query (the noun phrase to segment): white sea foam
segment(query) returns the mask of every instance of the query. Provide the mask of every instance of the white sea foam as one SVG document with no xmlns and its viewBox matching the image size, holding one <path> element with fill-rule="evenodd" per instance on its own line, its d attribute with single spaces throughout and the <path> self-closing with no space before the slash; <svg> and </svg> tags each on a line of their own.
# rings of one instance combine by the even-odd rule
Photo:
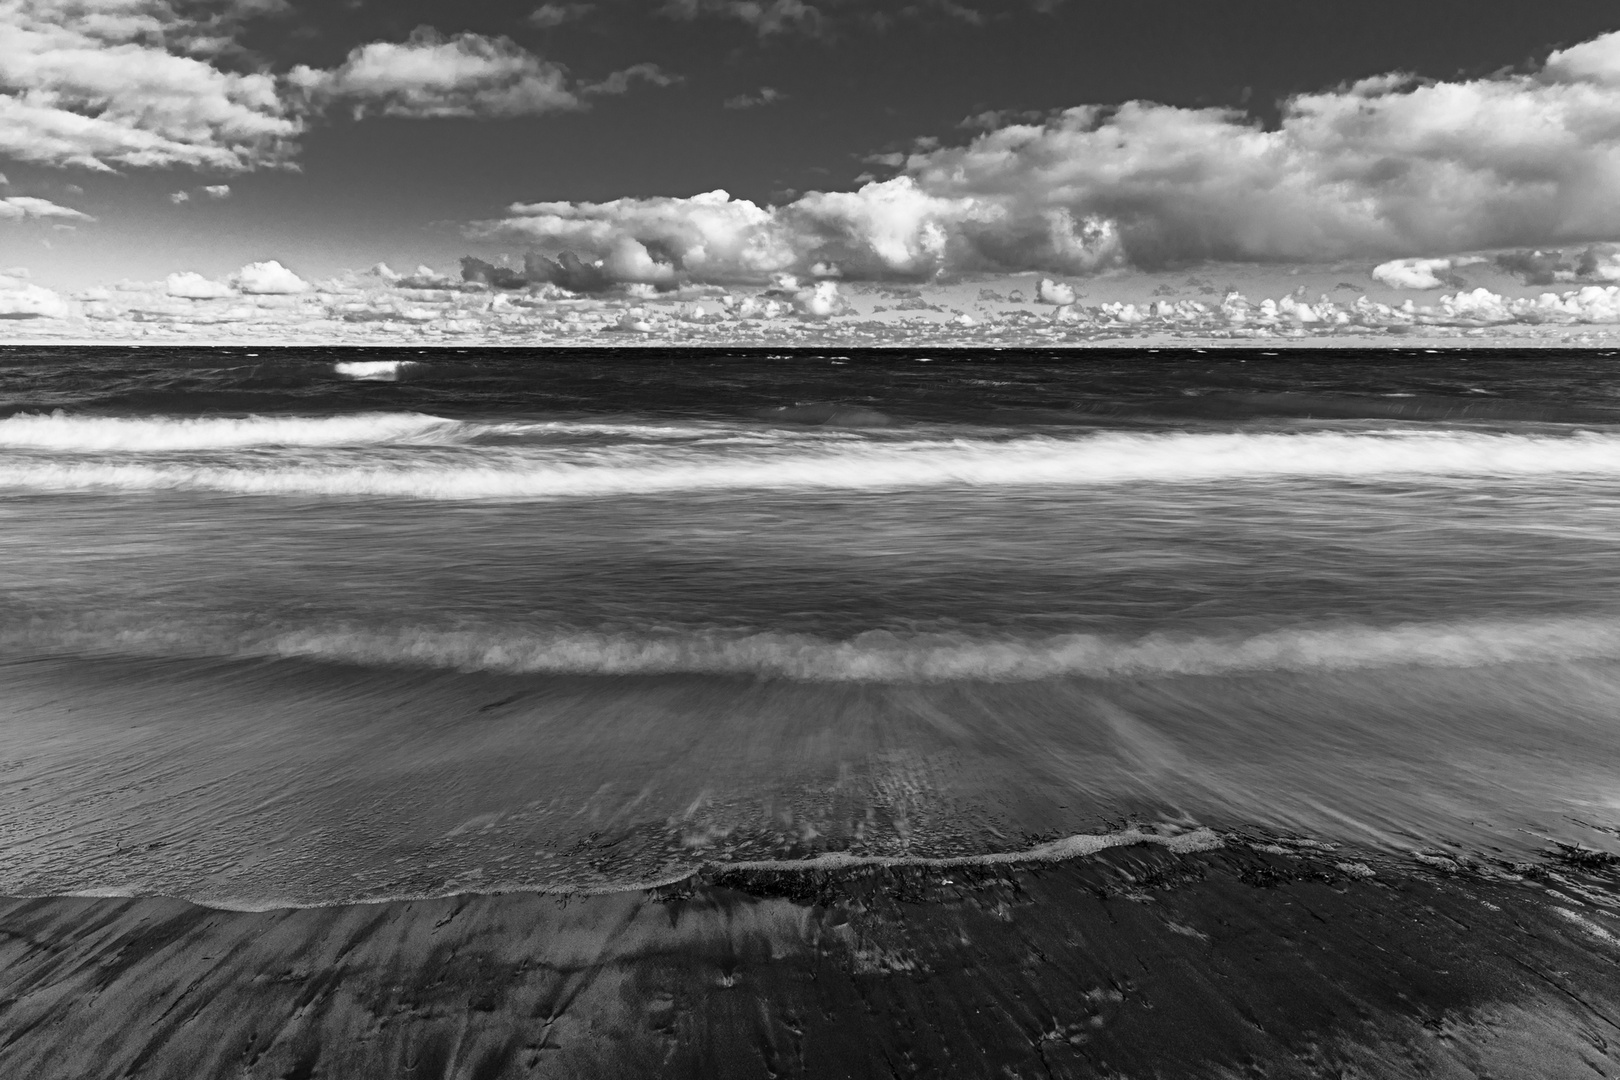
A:
<svg viewBox="0 0 1620 1080">
<path fill-rule="evenodd" d="M 383 381 L 395 381 L 403 369 L 415 365 L 415 361 L 385 360 L 383 361 L 342 361 L 334 364 L 335 374 L 358 380 Z"/>
<path fill-rule="evenodd" d="M 421 499 L 537 499 L 728 490 L 885 490 L 938 487 L 1075 486 L 1141 483 L 1194 483 L 1292 477 L 1355 480 L 1412 477 L 1497 478 L 1620 477 L 1620 435 L 1589 433 L 1562 437 L 1465 433 L 1246 433 L 1106 434 L 1072 438 L 1032 437 L 1010 440 L 788 440 L 769 445 L 698 447 L 637 443 L 595 449 L 585 456 L 537 446 L 525 452 L 470 447 L 457 459 L 413 460 L 407 452 L 330 462 L 295 456 L 216 464 L 79 461 L 15 461 L 0 463 L 0 486 L 39 490 L 196 490 L 265 495 L 374 496 Z M 79 449 L 101 445 L 129 447 L 252 445 L 302 437 L 310 447 L 368 440 L 467 444 L 492 428 L 410 414 L 326 420 L 166 421 L 148 430 L 145 421 L 86 421 L 70 438 L 47 422 L 36 430 L 20 423 L 15 438 L 59 439 Z"/>
<path fill-rule="evenodd" d="M 1181 856 L 1221 849 L 1227 840 L 1212 829 L 1201 827 L 1182 832 L 1161 833 L 1133 827 L 1110 833 L 1072 835 L 1021 850 L 944 857 L 865 855 L 837 852 L 801 859 L 733 861 L 711 860 L 656 876 L 606 884 L 545 886 L 523 885 L 473 890 L 458 888 L 312 903 L 289 898 L 226 898 L 211 896 L 182 896 L 190 903 L 216 910 L 250 912 L 323 909 L 331 907 L 429 901 L 467 895 L 486 895 L 507 893 L 584 896 L 642 892 L 680 884 L 703 874 L 738 872 L 812 873 L 846 871 L 877 867 L 944 870 L 1060 863 L 1089 857 L 1119 847 L 1158 846 Z M 88 898 L 125 898 L 143 894 L 138 889 L 99 888 L 52 894 Z"/>
<path fill-rule="evenodd" d="M 72 626 L 37 624 L 0 633 L 0 644 L 11 649 L 147 655 L 303 659 L 378 667 L 401 667 L 509 674 L 648 675 L 689 674 L 776 678 L 815 682 L 921 683 L 965 680 L 1026 681 L 1062 677 L 1143 678 L 1283 671 L 1339 671 L 1402 667 L 1459 668 L 1620 658 L 1620 620 L 1589 618 L 1293 628 L 1246 636 L 1158 634 L 1134 638 L 1075 633 L 1034 638 L 874 632 L 843 641 L 796 634 L 705 631 L 654 634 L 549 632 L 517 628 L 447 629 L 408 627 L 387 630 L 343 625 L 255 631 L 219 626 L 166 625 Z"/>
<path fill-rule="evenodd" d="M 0 420 L 0 448 L 85 452 L 210 450 L 263 446 L 340 446 L 373 444 L 412 439 L 453 430 L 458 425 L 453 421 L 418 413 L 370 413 L 326 417 L 258 416 L 226 418 L 111 417 L 67 414 L 60 411 L 48 414 L 18 414 Z"/>
</svg>

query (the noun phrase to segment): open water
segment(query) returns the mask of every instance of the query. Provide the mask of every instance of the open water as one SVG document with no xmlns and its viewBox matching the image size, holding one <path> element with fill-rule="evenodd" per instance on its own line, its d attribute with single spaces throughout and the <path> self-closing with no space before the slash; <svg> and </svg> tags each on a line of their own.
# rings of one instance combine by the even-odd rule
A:
<svg viewBox="0 0 1620 1080">
<path fill-rule="evenodd" d="M 55 348 L 0 351 L 0 894 L 156 893 L 245 907 L 508 889 L 621 889 L 677 877 L 702 864 L 818 857 L 949 858 L 1011 852 L 1081 833 L 1228 831 L 1513 865 L 1565 844 L 1620 852 L 1620 357 L 1606 353 L 1423 351 L 807 352 Z"/>
</svg>

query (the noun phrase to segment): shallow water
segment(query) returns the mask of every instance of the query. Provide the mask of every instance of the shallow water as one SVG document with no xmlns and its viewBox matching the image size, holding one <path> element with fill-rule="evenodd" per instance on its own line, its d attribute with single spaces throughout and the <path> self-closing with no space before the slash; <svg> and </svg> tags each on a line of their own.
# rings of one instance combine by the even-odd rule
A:
<svg viewBox="0 0 1620 1080">
<path fill-rule="evenodd" d="M 700 862 L 854 854 L 936 856 L 1019 850 L 1055 836 L 1123 828 L 1262 830 L 1389 849 L 1529 860 L 1559 841 L 1620 852 L 1620 370 L 1609 354 L 1503 353 L 720 354 L 144 349 L 0 352 L 0 790 L 0 892 L 157 892 L 243 906 L 510 888 L 616 888 L 677 876 Z"/>
</svg>

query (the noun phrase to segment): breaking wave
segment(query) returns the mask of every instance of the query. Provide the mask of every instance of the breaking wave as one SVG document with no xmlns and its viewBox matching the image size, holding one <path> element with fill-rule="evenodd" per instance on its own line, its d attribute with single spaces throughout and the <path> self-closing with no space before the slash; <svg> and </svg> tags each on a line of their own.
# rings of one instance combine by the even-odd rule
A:
<svg viewBox="0 0 1620 1080">
<path fill-rule="evenodd" d="M 354 414 L 324 417 L 260 416 L 229 418 L 112 417 L 68 414 L 59 411 L 48 414 L 17 414 L 0 420 L 0 447 L 75 452 L 212 450 L 264 446 L 345 446 L 393 442 L 444 433 L 459 426 L 456 422 L 428 415 L 413 413 Z"/>
<path fill-rule="evenodd" d="M 508 674 L 641 675 L 690 674 L 775 678 L 810 682 L 923 683 L 957 681 L 1029 681 L 1062 677 L 1135 678 L 1287 671 L 1345 671 L 1391 667 L 1453 668 L 1620 658 L 1620 619 L 1588 618 L 1292 628 L 1246 636 L 1156 634 L 1132 639 L 1080 633 L 1031 638 L 873 632 L 842 640 L 787 633 L 702 631 L 643 634 L 529 631 L 517 627 L 444 630 L 415 627 L 381 629 L 343 625 L 277 630 L 241 630 L 219 625 L 65 626 L 39 622 L 0 633 L 0 643 L 10 649 L 114 655 L 298 659 L 358 665 Z"/>
<path fill-rule="evenodd" d="M 1620 435 L 1589 433 L 1561 436 L 1453 432 L 1096 434 L 1077 438 L 953 439 L 777 439 L 746 448 L 628 441 L 579 453 L 548 446 L 484 447 L 476 440 L 527 431 L 562 430 L 569 425 L 475 425 L 410 414 L 324 420 L 84 421 L 26 418 L 14 428 L 0 428 L 0 445 L 43 445 L 53 437 L 82 450 L 100 446 L 143 449 L 261 444 L 302 438 L 306 447 L 339 446 L 365 440 L 454 444 L 455 457 L 413 457 L 411 447 L 338 460 L 308 455 L 259 456 L 221 463 L 14 460 L 0 464 L 0 487 L 54 491 L 123 490 L 193 490 L 266 495 L 365 496 L 444 500 L 537 499 L 728 490 L 874 490 L 939 487 L 1076 486 L 1136 483 L 1183 483 L 1293 477 L 1356 480 L 1409 477 L 1502 478 L 1571 477 L 1620 478 Z"/>
</svg>

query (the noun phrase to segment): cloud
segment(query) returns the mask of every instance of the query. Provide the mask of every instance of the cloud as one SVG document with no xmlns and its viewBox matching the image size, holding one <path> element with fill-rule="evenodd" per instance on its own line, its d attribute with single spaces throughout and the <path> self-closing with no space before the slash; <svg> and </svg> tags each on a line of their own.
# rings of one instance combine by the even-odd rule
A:
<svg viewBox="0 0 1620 1080">
<path fill-rule="evenodd" d="M 596 10 L 596 3 L 546 3 L 535 9 L 525 20 L 529 25 L 541 29 L 549 29 L 586 18 Z"/>
<path fill-rule="evenodd" d="M 352 50 L 343 64 L 329 72 L 299 65 L 287 79 L 316 104 L 342 103 L 357 113 L 410 118 L 457 117 L 512 117 L 578 109 L 582 102 L 569 85 L 568 73 L 561 66 L 541 59 L 508 38 L 465 33 L 448 38 L 427 27 L 417 29 L 405 43 L 375 42 Z"/>
<path fill-rule="evenodd" d="M 1620 32 L 1554 54 L 1540 71 L 1453 82 L 1426 82 L 1394 74 L 1286 101 L 1274 130 L 1236 110 L 1182 108 L 1143 102 L 1070 108 L 1038 122 L 1002 123 L 998 113 L 980 119 L 990 128 L 953 147 L 922 143 L 908 156 L 890 158 L 900 175 L 853 191 L 812 193 L 782 206 L 764 207 L 717 192 L 692 197 L 514 205 L 502 221 L 476 223 L 473 235 L 527 242 L 547 255 L 572 250 L 613 280 L 650 282 L 761 280 L 773 271 L 806 274 L 823 262 L 849 278 L 916 278 L 983 270 L 1084 274 L 1125 263 L 1151 268 L 1210 260 L 1267 261 L 1392 260 L 1474 250 L 1620 239 Z M 720 9 L 694 0 L 678 7 L 692 17 Z"/>
<path fill-rule="evenodd" d="M 178 191 L 168 195 L 168 201 L 175 205 L 182 205 L 188 203 L 191 197 L 188 192 L 182 191 Z"/>
<path fill-rule="evenodd" d="M 664 88 L 684 81 L 682 77 L 665 71 L 655 63 L 640 63 L 610 74 L 599 82 L 584 86 L 579 93 L 586 95 L 621 95 L 627 93 L 637 80 Z"/>
<path fill-rule="evenodd" d="M 225 298 L 234 295 L 234 291 L 230 286 L 206 278 L 194 272 L 178 272 L 169 274 L 166 283 L 166 292 L 168 296 L 197 300 L 208 300 Z"/>
<path fill-rule="evenodd" d="M 21 196 L 0 197 L 0 221 L 13 221 L 47 219 L 88 222 L 95 220 L 85 213 L 38 198 Z"/>
<path fill-rule="evenodd" d="M 1115 260 L 1117 242 L 1107 222 L 1078 219 L 1058 209 L 1013 221 L 999 202 L 973 198 L 947 198 L 927 193 L 909 176 L 869 184 L 854 192 L 812 192 L 783 207 L 765 207 L 716 191 L 688 198 L 621 199 L 606 203 L 542 203 L 514 205 L 503 220 L 479 223 L 470 230 L 475 237 L 514 239 L 549 252 L 568 252 L 584 256 L 605 281 L 670 285 L 680 282 L 761 282 L 776 273 L 868 279 L 925 279 L 960 270 L 1013 268 L 1032 260 L 1061 264 L 1063 270 L 1092 271 Z"/>
<path fill-rule="evenodd" d="M 791 32 L 819 33 L 827 20 L 821 8 L 798 0 L 667 0 L 659 12 L 672 18 L 690 21 L 705 16 L 735 19 L 749 25 L 762 37 Z"/>
<path fill-rule="evenodd" d="M 770 105 L 782 100 L 787 96 L 772 88 L 767 86 L 762 88 L 755 94 L 751 95 L 745 94 L 726 99 L 723 103 L 723 107 L 729 110 L 738 110 Z"/>
<path fill-rule="evenodd" d="M 1056 282 L 1049 278 L 1042 278 L 1036 287 L 1037 298 L 1040 303 L 1061 306 L 1070 305 L 1076 302 L 1077 294 L 1073 287 L 1065 283 Z"/>
<path fill-rule="evenodd" d="M 275 77 L 263 71 L 226 70 L 211 63 L 213 56 L 228 47 L 242 19 L 275 13 L 275 4 L 238 2 L 221 6 L 207 19 L 182 16 L 167 0 L 93 0 L 71 4 L 53 0 L 5 0 L 0 3 L 0 149 L 0 155 L 29 162 L 104 170 L 120 165 L 147 167 L 190 166 L 237 171 L 287 163 L 303 124 L 281 98 Z"/>
<path fill-rule="evenodd" d="M 1539 73 L 1452 82 L 1425 82 L 1393 74 L 1290 100 L 1275 131 L 1234 110 L 1178 108 L 1143 102 L 1069 109 L 1044 124 L 1010 124 L 960 146 L 911 155 L 904 171 L 934 195 L 997 199 L 1014 219 L 1046 207 L 1113 220 L 1129 258 L 1145 265 L 1204 259 L 1294 260 L 1419 254 L 1620 235 L 1620 78 L 1620 32 L 1556 54 Z"/>
<path fill-rule="evenodd" d="M 1407 290 L 1428 290 L 1441 288 L 1456 282 L 1451 272 L 1453 265 L 1452 260 L 1444 258 L 1413 258 L 1389 261 L 1376 266 L 1370 273 L 1374 279 L 1391 288 Z"/>
<path fill-rule="evenodd" d="M 209 197 L 213 199 L 225 199 L 230 197 L 232 193 L 232 189 L 229 184 L 207 185 L 202 190 Z"/>
<path fill-rule="evenodd" d="M 65 318 L 69 312 L 69 307 L 62 297 L 50 290 L 33 284 L 21 276 L 9 275 L 0 275 L 0 319 Z"/>
<path fill-rule="evenodd" d="M 303 293 L 310 289 L 309 284 L 277 261 L 248 264 L 231 276 L 229 283 L 244 294 L 255 295 L 291 295 Z"/>
</svg>

